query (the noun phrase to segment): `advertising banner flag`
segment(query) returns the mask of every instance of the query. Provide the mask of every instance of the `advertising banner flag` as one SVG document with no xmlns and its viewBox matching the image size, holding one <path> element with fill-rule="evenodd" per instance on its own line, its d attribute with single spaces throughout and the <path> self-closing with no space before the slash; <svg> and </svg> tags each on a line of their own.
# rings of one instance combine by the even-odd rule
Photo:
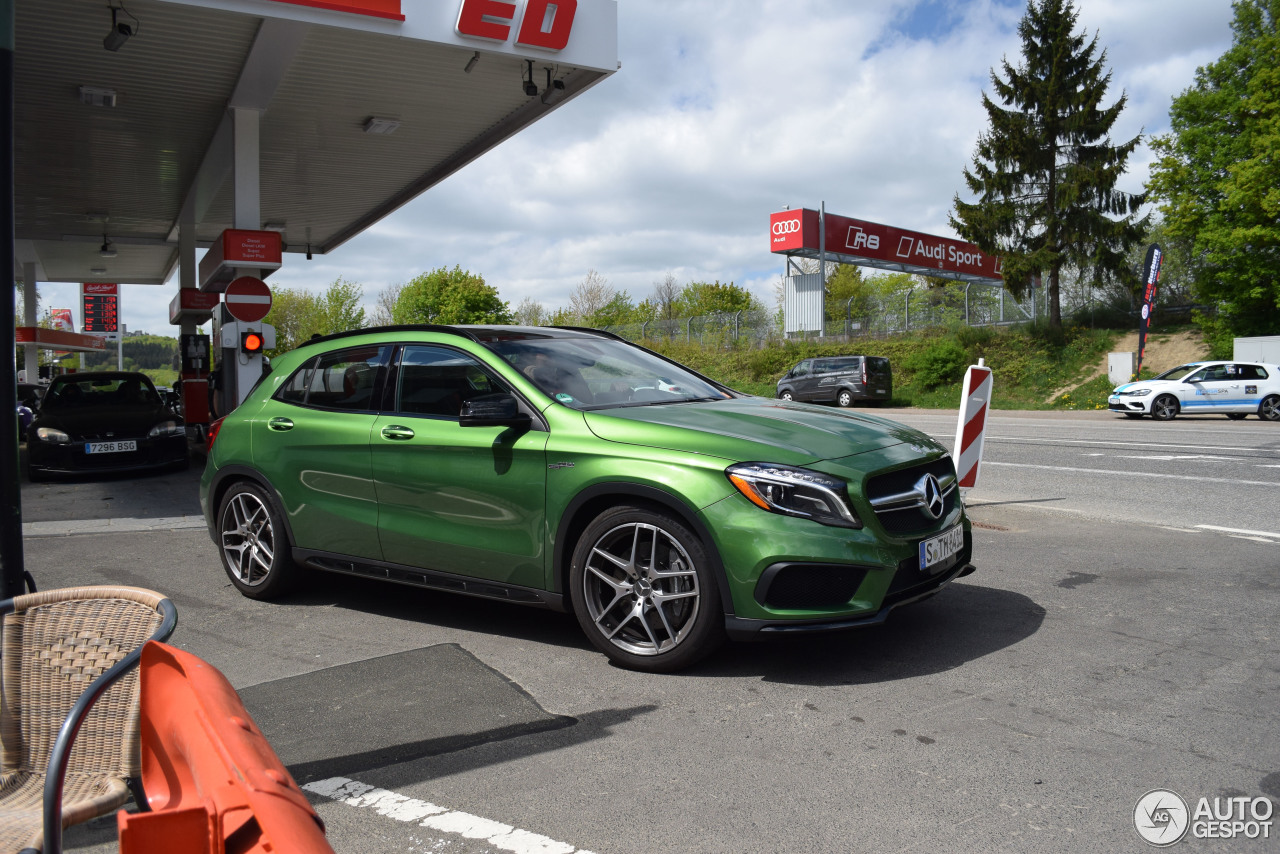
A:
<svg viewBox="0 0 1280 854">
<path fill-rule="evenodd" d="M 1146 338 L 1149 330 L 1150 320 L 1156 294 L 1162 259 L 1162 253 L 1158 244 L 1152 244 L 1147 250 L 1145 257 L 1142 276 L 1143 288 L 1143 299 L 1140 320 L 1137 358 L 1132 380 L 1137 380 L 1142 364 Z"/>
</svg>

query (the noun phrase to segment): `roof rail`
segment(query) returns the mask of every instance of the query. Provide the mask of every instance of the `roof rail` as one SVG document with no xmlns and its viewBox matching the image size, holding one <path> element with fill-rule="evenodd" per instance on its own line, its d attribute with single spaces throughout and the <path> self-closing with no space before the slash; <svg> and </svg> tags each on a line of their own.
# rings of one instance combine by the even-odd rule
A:
<svg viewBox="0 0 1280 854">
<path fill-rule="evenodd" d="M 299 344 L 297 349 L 314 344 L 327 342 L 357 335 L 405 331 L 432 332 L 457 335 L 473 341 L 478 341 L 477 337 L 468 331 L 454 326 L 434 324 L 400 324 L 359 328 L 322 336 L 315 336 Z"/>
</svg>

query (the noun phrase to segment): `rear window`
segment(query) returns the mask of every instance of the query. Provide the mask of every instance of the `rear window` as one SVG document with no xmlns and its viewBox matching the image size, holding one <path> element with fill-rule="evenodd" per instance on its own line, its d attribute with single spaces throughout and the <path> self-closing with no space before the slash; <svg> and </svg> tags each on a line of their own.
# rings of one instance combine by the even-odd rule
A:
<svg viewBox="0 0 1280 854">
<path fill-rule="evenodd" d="M 875 374 L 886 373 L 890 373 L 890 363 L 888 359 L 884 357 L 867 357 L 867 368 L 869 372 Z"/>
</svg>

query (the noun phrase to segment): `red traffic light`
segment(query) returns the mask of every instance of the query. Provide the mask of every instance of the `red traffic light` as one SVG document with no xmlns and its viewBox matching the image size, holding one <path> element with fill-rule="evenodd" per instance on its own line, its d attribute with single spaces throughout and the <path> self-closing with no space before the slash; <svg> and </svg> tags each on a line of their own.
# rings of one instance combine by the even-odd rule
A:
<svg viewBox="0 0 1280 854">
<path fill-rule="evenodd" d="M 262 335 L 258 332 L 248 331 L 242 333 L 241 346 L 241 351 L 248 355 L 257 355 L 262 353 L 264 343 Z"/>
</svg>

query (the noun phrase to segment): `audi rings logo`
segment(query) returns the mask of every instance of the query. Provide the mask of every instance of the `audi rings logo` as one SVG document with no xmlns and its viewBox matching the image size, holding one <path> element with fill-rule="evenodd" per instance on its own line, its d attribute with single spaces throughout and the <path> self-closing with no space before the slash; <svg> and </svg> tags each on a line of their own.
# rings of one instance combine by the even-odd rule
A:
<svg viewBox="0 0 1280 854">
<path fill-rule="evenodd" d="M 780 236 L 788 234 L 798 233 L 801 229 L 801 223 L 799 218 L 775 222 L 772 227 L 773 235 Z"/>
<path fill-rule="evenodd" d="M 931 474 L 927 474 L 917 482 L 915 489 L 920 499 L 922 507 L 926 515 L 933 519 L 937 519 L 941 517 L 945 509 L 945 503 L 940 486 L 935 476 Z"/>
</svg>

